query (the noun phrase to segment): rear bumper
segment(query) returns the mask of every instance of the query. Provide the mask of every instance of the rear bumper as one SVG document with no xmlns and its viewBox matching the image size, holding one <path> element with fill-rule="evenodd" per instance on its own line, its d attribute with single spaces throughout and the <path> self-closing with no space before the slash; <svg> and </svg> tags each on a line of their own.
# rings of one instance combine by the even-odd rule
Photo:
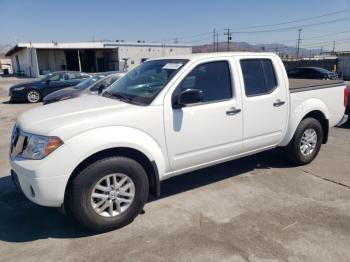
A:
<svg viewBox="0 0 350 262">
<path fill-rule="evenodd" d="M 344 124 L 348 121 L 348 115 L 346 114 L 344 114 L 341 120 L 336 126 L 340 126 Z"/>
</svg>

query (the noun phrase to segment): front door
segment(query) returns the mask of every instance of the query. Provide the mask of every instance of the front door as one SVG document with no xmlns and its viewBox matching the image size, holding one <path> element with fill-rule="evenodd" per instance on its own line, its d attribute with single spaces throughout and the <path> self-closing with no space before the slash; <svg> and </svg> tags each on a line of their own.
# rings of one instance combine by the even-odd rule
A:
<svg viewBox="0 0 350 262">
<path fill-rule="evenodd" d="M 237 61 L 241 68 L 243 92 L 243 106 L 244 110 L 243 115 L 244 120 L 243 141 L 243 147 L 244 153 L 275 146 L 282 140 L 286 128 L 288 117 L 288 93 L 287 89 L 288 83 L 284 83 L 283 73 L 281 65 L 268 58 L 251 59 L 252 58 L 238 58 Z"/>
<path fill-rule="evenodd" d="M 188 171 L 213 162 L 229 158 L 241 152 L 242 136 L 242 107 L 240 94 L 234 88 L 234 83 L 232 80 L 232 65 L 228 58 L 197 63 L 191 66 L 191 72 L 178 81 L 177 87 L 173 92 L 169 92 L 165 98 L 164 107 L 164 113 L 166 140 L 169 160 L 173 171 L 178 172 Z M 181 92 L 188 89 L 198 89 L 203 91 L 203 102 L 194 105 L 177 108 L 172 107 L 172 100 L 174 101 Z"/>
</svg>

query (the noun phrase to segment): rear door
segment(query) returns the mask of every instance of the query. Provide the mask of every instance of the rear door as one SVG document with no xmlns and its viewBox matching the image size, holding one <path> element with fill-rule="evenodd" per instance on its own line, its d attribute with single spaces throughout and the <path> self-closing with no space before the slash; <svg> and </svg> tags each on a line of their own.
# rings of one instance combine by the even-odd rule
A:
<svg viewBox="0 0 350 262">
<path fill-rule="evenodd" d="M 288 96 L 287 85 L 283 77 L 285 74 L 281 64 L 267 56 L 259 58 L 241 57 L 237 58 L 237 63 L 240 65 L 241 71 L 243 91 L 243 148 L 244 152 L 249 152 L 274 146 L 282 140 L 287 123 L 288 111 Z"/>
</svg>

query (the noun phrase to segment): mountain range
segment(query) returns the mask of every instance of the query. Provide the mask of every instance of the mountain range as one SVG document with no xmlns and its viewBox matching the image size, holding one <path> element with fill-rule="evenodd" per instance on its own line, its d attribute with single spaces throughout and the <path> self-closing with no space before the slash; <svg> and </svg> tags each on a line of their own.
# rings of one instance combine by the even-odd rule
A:
<svg viewBox="0 0 350 262">
<path fill-rule="evenodd" d="M 295 47 L 287 46 L 283 44 L 276 43 L 272 44 L 257 44 L 253 45 L 246 42 L 230 42 L 230 51 L 253 51 L 255 52 L 260 51 L 273 52 L 277 52 L 286 57 L 295 57 L 297 52 L 297 48 Z M 212 42 L 211 44 L 207 44 L 197 45 L 193 46 L 193 53 L 210 52 L 214 50 Z M 319 49 L 310 49 L 300 48 L 299 52 L 299 56 L 307 57 L 319 54 L 323 50 Z M 218 52 L 227 51 L 228 48 L 227 42 L 218 42 Z"/>
<path fill-rule="evenodd" d="M 0 58 L 4 58 L 5 57 L 5 53 L 13 46 L 6 44 L 0 44 Z"/>
</svg>

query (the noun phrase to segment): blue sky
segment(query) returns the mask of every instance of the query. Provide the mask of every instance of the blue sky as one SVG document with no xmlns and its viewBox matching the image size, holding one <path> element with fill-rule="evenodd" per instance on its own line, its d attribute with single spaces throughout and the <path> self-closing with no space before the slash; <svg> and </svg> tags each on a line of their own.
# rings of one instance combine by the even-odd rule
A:
<svg viewBox="0 0 350 262">
<path fill-rule="evenodd" d="M 333 23 L 302 28 L 303 46 L 324 46 L 331 49 L 331 41 L 336 40 L 336 49 L 350 49 L 350 5 L 350 0 L 295 0 L 291 1 L 283 0 L 248 0 L 240 1 L 218 0 L 178 0 L 174 1 L 160 0 L 144 0 L 123 1 L 101 0 L 97 1 L 81 0 L 0 0 L 0 15 L 2 24 L 0 30 L 0 44 L 13 44 L 17 41 L 49 42 L 53 40 L 63 42 L 88 41 L 106 39 L 114 40 L 119 39 L 130 41 L 143 40 L 161 42 L 171 42 L 177 37 L 180 43 L 196 44 L 212 41 L 211 31 L 216 27 L 220 32 L 220 40 L 224 41 L 223 29 L 229 27 L 236 31 L 233 36 L 234 41 L 247 41 L 251 43 L 266 43 L 279 42 L 294 46 L 297 35 L 297 29 L 270 32 L 242 34 L 237 32 L 291 27 L 308 24 L 315 24 L 326 21 L 340 19 L 349 19 Z M 349 11 L 312 20 L 270 27 L 245 28 L 253 26 L 260 26 L 285 22 L 331 13 L 348 9 Z"/>
</svg>

